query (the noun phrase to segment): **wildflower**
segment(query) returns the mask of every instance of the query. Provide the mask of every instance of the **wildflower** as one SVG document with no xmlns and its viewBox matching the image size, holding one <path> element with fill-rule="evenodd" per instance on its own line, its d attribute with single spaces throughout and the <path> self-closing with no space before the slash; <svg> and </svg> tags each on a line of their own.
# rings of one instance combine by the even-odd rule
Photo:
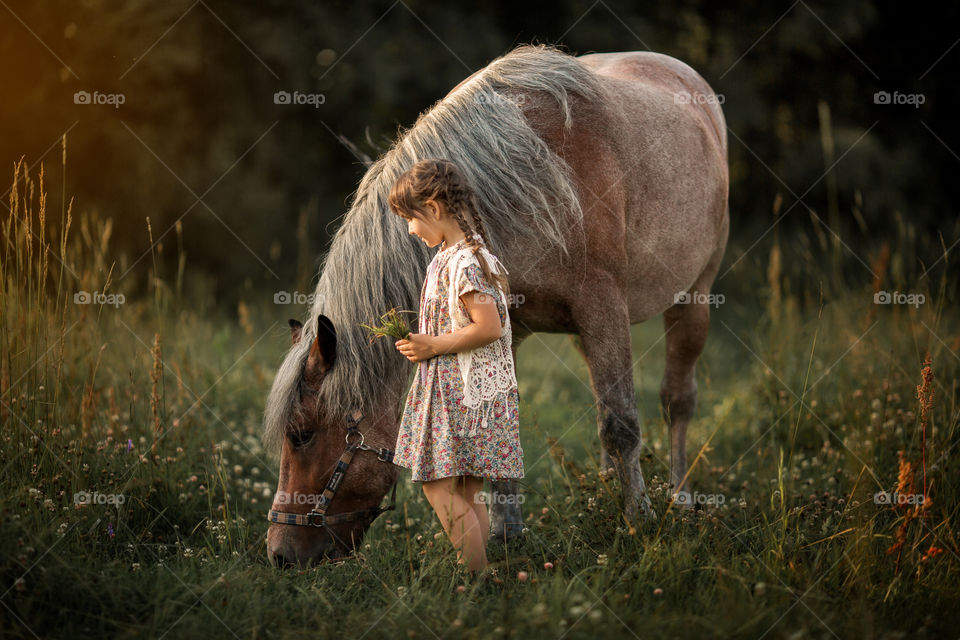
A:
<svg viewBox="0 0 960 640">
<path fill-rule="evenodd" d="M 658 587 L 653 590 L 653 595 L 658 597 L 663 595 L 663 589 Z"/>
<path fill-rule="evenodd" d="M 528 573 L 525 571 L 521 571 L 517 573 L 517 577 L 518 581 L 522 582 L 526 582 L 528 579 Z"/>
<path fill-rule="evenodd" d="M 377 338 L 389 336 L 399 340 L 409 338 L 410 331 L 406 323 L 399 313 L 414 313 L 416 312 L 405 310 L 399 310 L 392 308 L 380 316 L 378 320 L 380 324 L 376 326 L 372 326 L 361 323 L 359 325 L 368 331 L 371 335 L 369 342 L 372 344 Z"/>
<path fill-rule="evenodd" d="M 604 565 L 607 563 L 607 559 L 608 559 L 606 554 L 599 554 L 597 558 L 596 563 L 599 565 Z"/>
<path fill-rule="evenodd" d="M 548 570 L 552 570 L 554 568 L 554 564 L 551 562 L 545 562 L 543 565 L 544 569 Z"/>
<path fill-rule="evenodd" d="M 935 546 L 931 546 L 927 552 L 921 557 L 920 562 L 925 562 L 940 554 L 944 553 L 944 549 Z"/>
<path fill-rule="evenodd" d="M 107 526 L 107 533 L 111 538 L 115 536 L 115 533 L 112 526 L 112 523 L 108 523 Z"/>
<path fill-rule="evenodd" d="M 128 438 L 127 443 L 127 451 L 129 451 L 133 449 L 133 442 L 131 438 Z"/>
</svg>

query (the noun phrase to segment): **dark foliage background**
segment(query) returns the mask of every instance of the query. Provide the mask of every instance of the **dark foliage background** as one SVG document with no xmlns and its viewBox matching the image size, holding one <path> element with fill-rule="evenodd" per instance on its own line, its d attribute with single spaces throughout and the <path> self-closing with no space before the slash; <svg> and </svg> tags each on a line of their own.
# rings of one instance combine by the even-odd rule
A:
<svg viewBox="0 0 960 640">
<path fill-rule="evenodd" d="M 777 215 L 787 212 L 776 228 L 782 240 L 803 232 L 842 240 L 852 253 L 869 252 L 882 237 L 896 242 L 905 222 L 913 225 L 919 237 L 943 237 L 925 258 L 934 260 L 957 240 L 958 139 L 956 79 L 959 59 L 957 5 L 889 2 L 712 2 L 636 3 L 613 0 L 506 3 L 399 0 L 395 2 L 177 1 L 24 0 L 0 6 L 2 81 L 0 158 L 9 169 L 23 155 L 29 164 L 44 162 L 53 211 L 61 210 L 62 184 L 77 210 L 93 210 L 114 219 L 113 245 L 128 255 L 115 271 L 116 289 L 131 295 L 145 288 L 152 264 L 145 218 L 149 215 L 165 274 L 176 270 L 177 250 L 173 223 L 181 219 L 186 258 L 196 286 L 215 303 L 232 301 L 243 292 L 306 288 L 365 168 L 338 136 L 343 135 L 365 154 L 380 154 L 404 127 L 469 74 L 520 43 L 557 43 L 573 53 L 650 49 L 672 55 L 695 67 L 725 99 L 730 144 L 732 232 L 728 263 L 761 240 Z M 274 104 L 273 93 L 282 90 L 324 94 L 320 107 Z M 124 94 L 121 106 L 74 104 L 75 91 Z M 876 91 L 923 94 L 921 106 L 874 103 Z M 65 177 L 61 173 L 60 138 L 66 131 L 68 154 Z"/>
</svg>

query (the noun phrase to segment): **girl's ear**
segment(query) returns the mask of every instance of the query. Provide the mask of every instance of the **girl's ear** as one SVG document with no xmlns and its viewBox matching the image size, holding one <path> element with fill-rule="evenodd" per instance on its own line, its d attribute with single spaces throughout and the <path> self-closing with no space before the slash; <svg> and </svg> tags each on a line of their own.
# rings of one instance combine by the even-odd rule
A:
<svg viewBox="0 0 960 640">
<path fill-rule="evenodd" d="M 425 202 L 425 203 L 428 208 L 427 212 L 430 218 L 435 221 L 439 221 L 441 217 L 440 209 L 437 203 L 434 200 L 430 199 Z"/>
</svg>

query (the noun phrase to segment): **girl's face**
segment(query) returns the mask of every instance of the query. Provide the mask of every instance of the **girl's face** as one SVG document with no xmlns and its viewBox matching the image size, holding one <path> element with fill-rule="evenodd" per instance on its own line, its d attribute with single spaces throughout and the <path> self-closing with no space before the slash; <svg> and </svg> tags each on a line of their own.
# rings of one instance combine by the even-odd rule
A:
<svg viewBox="0 0 960 640">
<path fill-rule="evenodd" d="M 436 217 L 436 213 L 433 209 L 429 209 L 420 213 L 422 217 L 411 217 L 407 219 L 408 227 L 408 233 L 418 236 L 427 246 L 434 247 L 441 243 L 444 239 L 443 230 L 439 224 L 439 220 L 432 220 L 431 217 Z"/>
</svg>

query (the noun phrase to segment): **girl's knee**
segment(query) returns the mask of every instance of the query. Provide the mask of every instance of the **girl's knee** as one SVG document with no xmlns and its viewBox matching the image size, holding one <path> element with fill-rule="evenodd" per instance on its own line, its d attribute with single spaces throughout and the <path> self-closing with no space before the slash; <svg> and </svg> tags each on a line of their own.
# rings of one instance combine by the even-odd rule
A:
<svg viewBox="0 0 960 640">
<path fill-rule="evenodd" d="M 447 478 L 422 482 L 422 489 L 427 497 L 442 495 L 448 493 L 453 493 L 454 487 L 454 482 L 455 478 Z"/>
</svg>

